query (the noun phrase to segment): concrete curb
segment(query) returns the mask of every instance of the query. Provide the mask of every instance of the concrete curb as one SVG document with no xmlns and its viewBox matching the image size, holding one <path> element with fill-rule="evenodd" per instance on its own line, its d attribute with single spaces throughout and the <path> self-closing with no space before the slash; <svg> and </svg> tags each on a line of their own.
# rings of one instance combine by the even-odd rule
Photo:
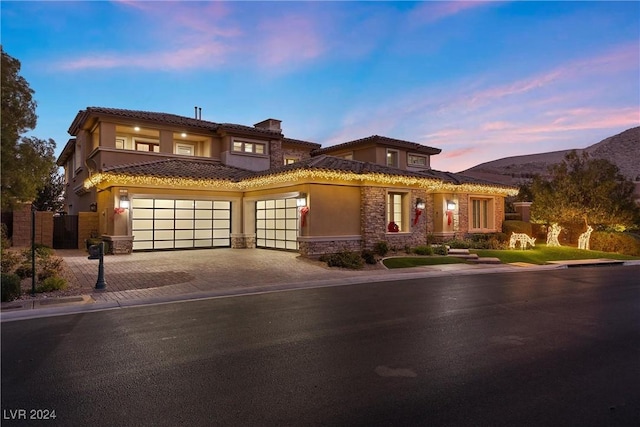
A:
<svg viewBox="0 0 640 427">
<path fill-rule="evenodd" d="M 452 276 L 540 271 L 548 271 L 568 268 L 572 266 L 620 265 L 627 266 L 640 265 L 640 260 L 627 261 L 597 262 L 601 260 L 584 260 L 580 262 L 572 261 L 557 262 L 545 265 L 473 264 L 446 264 L 435 266 L 414 267 L 405 269 L 379 270 L 371 273 L 368 277 L 363 276 L 334 279 L 320 279 L 303 282 L 293 282 L 274 285 L 263 285 L 246 287 L 241 289 L 235 288 L 214 290 L 144 298 L 124 298 L 111 301 L 96 301 L 92 295 L 86 295 L 46 300 L 29 300 L 4 303 L 0 315 L 0 322 L 21 320 L 81 313 L 152 305 L 261 294 L 275 292 L 282 292 L 317 288 L 354 285 L 378 282 Z"/>
</svg>

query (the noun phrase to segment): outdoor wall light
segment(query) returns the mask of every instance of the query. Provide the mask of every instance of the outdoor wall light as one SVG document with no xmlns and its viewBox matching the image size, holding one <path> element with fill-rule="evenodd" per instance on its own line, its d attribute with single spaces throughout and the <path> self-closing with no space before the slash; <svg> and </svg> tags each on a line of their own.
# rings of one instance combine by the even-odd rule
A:
<svg viewBox="0 0 640 427">
<path fill-rule="evenodd" d="M 297 205 L 297 207 L 305 207 L 307 204 L 306 197 L 307 199 L 307 194 L 305 193 L 300 193 L 296 201 Z"/>
<path fill-rule="evenodd" d="M 140 127 L 136 126 L 134 127 L 134 131 L 136 131 L 136 132 L 140 131 Z"/>
<path fill-rule="evenodd" d="M 125 195 L 121 195 L 120 198 L 120 208 L 125 208 L 123 209 L 129 208 L 130 204 L 128 196 Z"/>
<path fill-rule="evenodd" d="M 448 200 L 447 203 L 447 210 L 448 210 L 452 211 L 456 209 L 456 205 L 455 202 Z"/>
<path fill-rule="evenodd" d="M 184 138 L 188 135 L 187 134 L 183 132 L 182 134 L 181 132 L 181 137 Z"/>
<path fill-rule="evenodd" d="M 417 198 L 416 203 L 416 209 L 423 210 L 425 209 L 425 203 L 422 198 Z"/>
</svg>

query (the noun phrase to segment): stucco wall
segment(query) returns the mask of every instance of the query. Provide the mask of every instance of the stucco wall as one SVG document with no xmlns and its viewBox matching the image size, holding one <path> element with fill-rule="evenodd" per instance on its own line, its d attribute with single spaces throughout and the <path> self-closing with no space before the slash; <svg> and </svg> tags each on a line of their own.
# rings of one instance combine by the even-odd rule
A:
<svg viewBox="0 0 640 427">
<path fill-rule="evenodd" d="M 309 213 L 307 218 L 308 224 L 308 236 L 329 236 L 356 235 L 360 233 L 360 223 L 361 219 L 359 201 L 360 203 L 360 188 L 352 186 L 331 186 L 327 185 L 309 184 Z"/>
</svg>

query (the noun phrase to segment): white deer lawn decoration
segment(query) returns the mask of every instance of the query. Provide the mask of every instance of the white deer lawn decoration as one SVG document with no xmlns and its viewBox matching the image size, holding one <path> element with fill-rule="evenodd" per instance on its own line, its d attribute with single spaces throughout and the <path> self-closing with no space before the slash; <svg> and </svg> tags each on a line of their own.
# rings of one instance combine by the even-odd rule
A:
<svg viewBox="0 0 640 427">
<path fill-rule="evenodd" d="M 547 246 L 553 247 L 557 247 L 561 246 L 558 239 L 560 233 L 562 229 L 557 223 L 553 223 L 547 234 Z"/>
<path fill-rule="evenodd" d="M 533 247 L 535 246 L 535 242 L 536 238 L 529 237 L 526 233 L 512 233 L 509 243 L 509 248 L 515 249 L 517 243 L 519 243 L 522 250 L 526 249 L 528 243 Z"/>
<path fill-rule="evenodd" d="M 588 226 L 586 231 L 579 236 L 578 243 L 578 248 L 580 249 L 589 250 L 590 248 L 590 235 L 594 229 L 590 226 Z"/>
</svg>

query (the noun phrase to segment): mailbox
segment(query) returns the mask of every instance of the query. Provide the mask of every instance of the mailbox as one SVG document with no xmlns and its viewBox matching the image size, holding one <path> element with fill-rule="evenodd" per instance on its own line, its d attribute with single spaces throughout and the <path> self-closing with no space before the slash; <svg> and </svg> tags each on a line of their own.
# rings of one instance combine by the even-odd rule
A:
<svg viewBox="0 0 640 427">
<path fill-rule="evenodd" d="M 88 259 L 92 260 L 96 259 L 100 259 L 101 248 L 101 244 L 99 245 L 91 245 L 88 250 L 89 254 Z"/>
</svg>

